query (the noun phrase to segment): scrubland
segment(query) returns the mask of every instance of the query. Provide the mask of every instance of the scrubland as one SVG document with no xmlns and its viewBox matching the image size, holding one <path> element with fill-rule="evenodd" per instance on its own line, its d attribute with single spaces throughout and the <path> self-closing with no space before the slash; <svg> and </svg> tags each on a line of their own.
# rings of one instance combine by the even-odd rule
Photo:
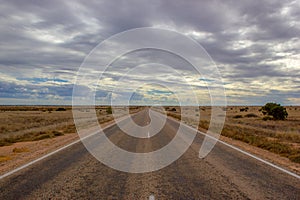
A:
<svg viewBox="0 0 300 200">
<path fill-rule="evenodd" d="M 33 159 L 33 155 L 37 157 L 54 149 L 73 141 L 78 138 L 72 112 L 72 106 L 0 106 L 0 172 L 11 166 L 10 168 L 16 165 L 12 161 L 17 158 L 22 159 L 28 155 L 28 159 L 23 161 L 23 163 Z M 289 162 L 294 163 L 296 171 L 300 169 L 300 106 L 290 106 L 286 107 L 288 114 L 287 119 L 283 121 L 277 120 L 264 120 L 264 116 L 259 110 L 261 106 L 229 106 L 225 108 L 221 107 L 216 108 L 226 112 L 224 126 L 221 134 L 223 138 L 227 138 L 233 141 L 236 141 L 251 147 L 250 149 L 255 148 L 261 149 L 284 158 L 283 162 Z M 212 108 L 208 106 L 196 107 L 182 107 L 166 106 L 165 109 L 167 114 L 172 117 L 178 119 L 185 115 L 184 122 L 204 132 L 207 131 L 211 120 L 211 112 Z M 111 107 L 105 106 L 98 106 L 95 108 L 99 124 L 111 123 L 114 119 Z M 78 107 L 77 110 L 83 119 L 89 119 L 92 107 Z M 142 107 L 130 107 L 130 113 L 134 113 L 144 108 Z M 114 108 L 118 109 L 121 114 L 126 114 L 124 107 Z"/>
<path fill-rule="evenodd" d="M 53 151 L 74 141 L 79 139 L 74 122 L 72 110 L 72 106 L 0 106 L 0 174 L 4 173 Z M 114 121 L 114 117 L 118 118 L 127 113 L 125 107 L 116 107 L 112 108 L 108 106 L 96 106 L 95 109 L 97 118 L 96 120 L 102 128 Z M 89 121 L 93 112 L 94 107 L 87 107 L 79 106 L 74 109 L 79 113 L 80 123 L 83 123 L 87 129 L 91 128 Z M 141 107 L 129 107 L 129 113 L 134 113 L 143 108 Z M 117 113 L 113 116 L 113 110 Z"/>
<path fill-rule="evenodd" d="M 253 146 L 261 148 L 287 158 L 291 161 L 296 163 L 300 163 L 300 106 L 290 106 L 286 107 L 288 114 L 289 114 L 286 120 L 265 120 L 264 115 L 259 111 L 261 107 L 259 106 L 229 106 L 226 108 L 218 108 L 221 109 L 226 109 L 226 113 L 224 126 L 221 135 L 227 137 L 244 142 Z M 189 116 L 186 123 L 194 126 L 198 123 L 199 129 L 205 132 L 209 126 L 211 118 L 211 107 L 202 107 L 182 107 L 181 109 L 178 107 L 166 107 L 168 115 L 181 120 L 181 113 L 188 112 Z M 193 119 L 197 118 L 192 115 L 199 115 L 200 119 L 199 123 Z"/>
<path fill-rule="evenodd" d="M 34 141 L 61 136 L 65 134 L 73 133 L 77 132 L 74 123 L 72 111 L 72 106 L 0 106 L 0 146 L 4 146 L 12 144 L 18 142 L 30 141 Z M 107 106 L 96 106 L 95 108 L 99 124 L 105 123 L 114 119 L 111 107 Z M 87 120 L 91 117 L 92 107 L 81 107 L 75 108 L 80 113 L 80 117 Z M 140 108 L 136 107 L 131 107 L 129 112 L 133 112 Z M 117 107 L 114 109 L 124 110 L 124 107 Z"/>
</svg>

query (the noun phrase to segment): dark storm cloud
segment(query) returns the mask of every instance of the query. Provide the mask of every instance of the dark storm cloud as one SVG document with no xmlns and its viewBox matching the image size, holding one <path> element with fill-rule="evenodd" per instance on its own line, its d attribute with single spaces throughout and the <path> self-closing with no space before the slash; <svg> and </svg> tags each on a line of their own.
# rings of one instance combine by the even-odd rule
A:
<svg viewBox="0 0 300 200">
<path fill-rule="evenodd" d="M 292 79 L 293 87 L 299 86 L 299 66 L 290 67 L 280 61 L 289 56 L 299 56 L 300 14 L 300 2 L 290 0 L 258 1 L 238 1 L 232 0 L 200 1 L 164 0 L 144 1 L 135 0 L 130 2 L 124 1 L 34 1 L 13 0 L 11 1 L 1 1 L 0 8 L 0 65 L 1 73 L 17 78 L 14 82 L 6 80 L 5 77 L 0 77 L 1 83 L 1 96 L 28 98 L 33 95 L 30 90 L 45 92 L 35 93 L 42 96 L 48 94 L 70 97 L 72 91 L 71 84 L 66 86 L 55 86 L 27 85 L 21 86 L 16 80 L 28 80 L 38 78 L 55 78 L 72 82 L 81 63 L 86 55 L 100 42 L 112 35 L 129 29 L 150 26 L 173 29 L 190 36 L 199 42 L 207 51 L 219 67 L 224 80 L 237 81 L 244 80 L 244 84 L 251 79 L 262 80 L 261 77 Z M 125 59 L 119 62 L 117 66 L 123 66 L 154 61 L 168 64 L 181 71 L 187 70 L 187 63 L 161 53 L 144 54 L 132 55 L 131 60 Z M 99 96 L 103 97 L 109 94 L 104 91 L 99 91 Z M 143 80 L 140 76 L 135 80 Z M 282 49 L 277 47 L 285 45 Z M 174 41 L 175 44 L 181 41 Z"/>
</svg>

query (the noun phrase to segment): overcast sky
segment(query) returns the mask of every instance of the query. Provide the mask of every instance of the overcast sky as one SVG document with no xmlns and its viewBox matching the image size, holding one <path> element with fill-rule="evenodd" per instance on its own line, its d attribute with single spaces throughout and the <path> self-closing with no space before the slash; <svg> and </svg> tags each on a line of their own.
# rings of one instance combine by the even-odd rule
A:
<svg viewBox="0 0 300 200">
<path fill-rule="evenodd" d="M 195 0 L 185 1 L 181 0 L 125 1 L 74 1 L 55 0 L 45 1 L 8 0 L 10 1 L 0 1 L 0 98 L 1 104 L 71 104 L 73 85 L 76 80 L 76 74 L 85 58 L 98 44 L 115 34 L 135 28 L 150 27 L 175 31 L 198 42 L 207 52 L 217 67 L 224 85 L 228 104 L 261 105 L 269 101 L 273 101 L 286 105 L 300 105 L 300 2 L 296 0 L 264 0 L 254 1 L 219 0 L 207 1 Z M 122 95 L 133 94 L 132 100 L 142 100 L 146 102 L 177 102 L 172 86 L 180 93 L 186 97 L 185 101 L 189 101 L 189 92 L 196 94 L 201 104 L 209 104 L 207 87 L 214 86 L 217 80 L 201 76 L 193 71 L 193 67 L 183 59 L 169 52 L 157 50 L 140 50 L 123 56 L 115 60 L 99 82 L 92 80 L 80 84 L 83 98 L 97 86 L 96 96 L 100 102 L 106 102 L 112 97 L 122 99 Z M 179 48 L 183 45 L 182 40 L 172 39 L 172 43 Z M 100 55 L 105 56 L 111 52 L 107 51 Z M 135 41 L 130 40 L 126 43 L 131 44 Z M 166 65 L 175 69 L 170 71 Z M 115 44 L 115 48 L 119 49 L 119 44 Z M 134 92 L 130 86 L 136 86 Z M 158 36 L 152 40 L 162 39 Z M 99 72 L 100 68 L 93 68 Z"/>
</svg>

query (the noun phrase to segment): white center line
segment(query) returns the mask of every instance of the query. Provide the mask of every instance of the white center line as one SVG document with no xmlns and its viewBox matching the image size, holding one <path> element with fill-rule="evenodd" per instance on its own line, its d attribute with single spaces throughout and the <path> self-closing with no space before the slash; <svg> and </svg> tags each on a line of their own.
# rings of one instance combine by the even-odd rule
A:
<svg viewBox="0 0 300 200">
<path fill-rule="evenodd" d="M 149 200 L 155 200 L 154 194 L 153 196 L 152 194 L 149 196 Z"/>
</svg>

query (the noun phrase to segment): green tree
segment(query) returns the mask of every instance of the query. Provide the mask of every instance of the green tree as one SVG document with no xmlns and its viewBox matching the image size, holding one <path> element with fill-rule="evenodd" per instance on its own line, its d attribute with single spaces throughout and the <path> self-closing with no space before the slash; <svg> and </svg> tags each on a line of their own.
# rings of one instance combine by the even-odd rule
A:
<svg viewBox="0 0 300 200">
<path fill-rule="evenodd" d="M 273 119 L 278 120 L 283 120 L 287 118 L 288 114 L 286 110 L 286 108 L 285 108 L 279 104 L 273 103 L 269 103 L 265 104 L 261 109 L 261 110 L 264 115 L 268 115 L 273 117 Z"/>
</svg>

